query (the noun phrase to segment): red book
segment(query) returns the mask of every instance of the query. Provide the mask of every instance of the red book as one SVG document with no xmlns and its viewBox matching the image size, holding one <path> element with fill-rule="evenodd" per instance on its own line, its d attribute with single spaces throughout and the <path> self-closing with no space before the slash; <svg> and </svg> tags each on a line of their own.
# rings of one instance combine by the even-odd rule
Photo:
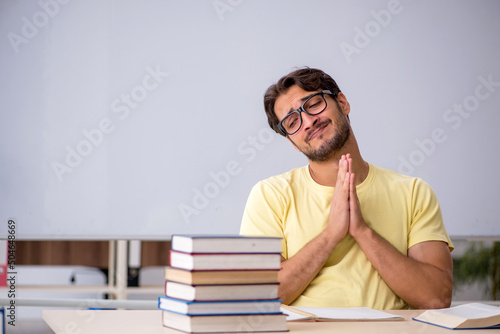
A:
<svg viewBox="0 0 500 334">
<path fill-rule="evenodd" d="M 7 273 L 8 253 L 8 241 L 6 240 L 0 240 L 0 286 L 7 286 Z"/>
</svg>

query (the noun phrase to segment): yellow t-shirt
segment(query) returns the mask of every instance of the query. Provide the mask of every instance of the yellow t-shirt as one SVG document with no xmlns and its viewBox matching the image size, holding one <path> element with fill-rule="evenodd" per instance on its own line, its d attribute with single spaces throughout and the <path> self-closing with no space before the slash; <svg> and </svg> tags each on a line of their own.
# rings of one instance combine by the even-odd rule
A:
<svg viewBox="0 0 500 334">
<path fill-rule="evenodd" d="M 291 258 L 309 242 L 322 232 L 327 224 L 334 187 L 323 186 L 316 183 L 310 175 L 308 167 L 306 166 L 262 181 L 254 186 L 249 196 L 244 213 L 240 233 L 244 235 L 275 236 L 282 238 L 282 254 L 285 259 Z M 407 256 L 407 250 L 415 244 L 432 240 L 447 242 L 451 252 L 453 246 L 445 229 L 439 204 L 433 190 L 419 178 L 406 176 L 369 164 L 369 172 L 367 178 L 356 188 L 364 220 L 371 228 L 388 241 L 403 254 Z M 348 234 L 336 247 L 325 265 L 304 291 L 291 305 L 300 306 L 331 307 L 370 307 L 376 309 L 399 309 L 407 307 L 406 303 L 391 290 L 371 264 L 353 238 Z"/>
</svg>

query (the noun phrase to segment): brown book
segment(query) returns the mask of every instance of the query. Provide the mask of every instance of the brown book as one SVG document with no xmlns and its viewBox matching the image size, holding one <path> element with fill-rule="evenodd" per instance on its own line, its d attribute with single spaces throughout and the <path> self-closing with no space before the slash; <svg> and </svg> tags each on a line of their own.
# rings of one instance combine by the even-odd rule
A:
<svg viewBox="0 0 500 334">
<path fill-rule="evenodd" d="M 165 279 L 171 281 L 194 285 L 211 284 L 246 284 L 269 283 L 278 283 L 278 270 L 247 270 L 225 271 L 220 270 L 216 271 L 191 271 L 169 267 L 165 267 Z"/>
</svg>

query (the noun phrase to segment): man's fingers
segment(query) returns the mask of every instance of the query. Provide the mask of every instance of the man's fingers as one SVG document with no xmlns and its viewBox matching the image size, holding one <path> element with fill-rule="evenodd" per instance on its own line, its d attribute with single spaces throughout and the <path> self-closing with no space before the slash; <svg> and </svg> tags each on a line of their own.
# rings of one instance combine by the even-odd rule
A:
<svg viewBox="0 0 500 334">
<path fill-rule="evenodd" d="M 345 156 L 343 154 L 341 158 L 339 161 L 339 167 L 338 171 L 336 188 L 343 185 L 347 171 L 348 171 L 348 163 Z"/>
<path fill-rule="evenodd" d="M 347 163 L 347 172 L 351 173 L 352 171 L 352 166 L 351 168 L 352 162 L 352 160 L 349 153 L 345 155 L 345 159 Z"/>
<path fill-rule="evenodd" d="M 356 193 L 355 178 L 355 174 L 354 173 L 350 173 L 350 181 L 349 179 L 350 183 L 351 191 L 354 191 L 352 192 Z"/>
<path fill-rule="evenodd" d="M 351 173 L 349 178 L 350 190 L 349 192 L 350 204 L 351 209 L 358 209 L 360 205 L 358 196 L 357 195 L 355 183 L 355 174 L 353 173 Z"/>
<path fill-rule="evenodd" d="M 350 186 L 350 177 L 351 173 L 347 172 L 346 172 L 344 180 L 343 186 L 345 190 L 349 190 Z"/>
</svg>

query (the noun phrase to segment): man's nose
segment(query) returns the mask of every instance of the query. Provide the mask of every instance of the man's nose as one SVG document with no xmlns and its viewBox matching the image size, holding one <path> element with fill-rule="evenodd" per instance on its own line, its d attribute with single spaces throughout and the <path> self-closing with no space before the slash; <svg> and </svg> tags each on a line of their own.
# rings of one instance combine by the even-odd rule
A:
<svg viewBox="0 0 500 334">
<path fill-rule="evenodd" d="M 303 112 L 301 116 L 302 116 L 302 120 L 303 124 L 302 125 L 305 131 L 306 131 L 315 126 L 315 125 L 319 120 L 319 115 L 310 115 L 304 112 Z"/>
</svg>

